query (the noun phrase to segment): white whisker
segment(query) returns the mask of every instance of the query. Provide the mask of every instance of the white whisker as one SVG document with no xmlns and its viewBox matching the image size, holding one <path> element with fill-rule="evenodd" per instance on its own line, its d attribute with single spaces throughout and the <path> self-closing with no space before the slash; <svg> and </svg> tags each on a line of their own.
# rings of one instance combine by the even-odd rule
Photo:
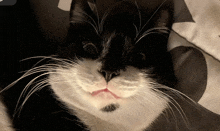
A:
<svg viewBox="0 0 220 131">
<path fill-rule="evenodd" d="M 50 71 L 56 68 L 61 67 L 70 67 L 75 64 L 77 64 L 72 61 L 67 59 L 60 58 L 56 58 L 52 56 L 33 56 L 35 57 L 31 57 L 21 60 L 24 61 L 32 59 L 41 58 L 43 59 L 39 61 L 33 66 L 35 68 L 32 68 L 26 71 L 21 71 L 24 72 L 25 72 L 22 76 L 15 81 L 10 84 L 0 91 L 0 93 L 5 92 L 3 91 L 7 90 L 13 86 L 21 80 L 27 77 L 28 76 L 32 75 L 37 73 Z M 46 59 L 50 59 L 54 61 L 60 63 L 58 64 L 46 64 L 36 67 L 35 66 L 41 62 L 45 60 Z"/>
<path fill-rule="evenodd" d="M 47 70 L 52 69 L 56 67 L 60 67 L 62 65 L 54 64 L 47 64 L 43 65 L 36 67 L 30 69 L 25 71 L 21 71 L 20 73 L 26 72 L 26 74 L 24 74 L 24 77 L 37 73 L 45 71 L 49 71 Z"/>
<path fill-rule="evenodd" d="M 143 34 L 135 43 L 135 44 L 139 42 L 141 39 L 150 34 L 160 34 L 157 32 L 148 32 L 150 33 Z"/>
<path fill-rule="evenodd" d="M 101 33 L 103 30 L 103 28 L 105 20 L 109 13 L 110 12 L 105 12 L 101 20 L 99 28 L 100 27 L 99 31 L 100 30 Z"/>
<path fill-rule="evenodd" d="M 18 109 L 18 103 L 17 103 L 14 113 L 14 117 L 17 113 L 19 115 L 24 105 L 30 97 L 30 96 L 36 92 L 36 91 L 40 90 L 45 87 L 48 86 L 49 86 L 49 84 L 45 82 L 46 83 L 42 83 L 40 84 L 36 87 L 32 88 L 31 92 L 27 93 L 29 94 L 27 95 L 22 103 Z"/>
<path fill-rule="evenodd" d="M 85 20 L 77 19 L 73 19 L 76 21 L 81 22 L 85 22 L 89 24 L 93 27 L 97 34 L 99 34 L 99 32 L 96 26 L 91 23 L 91 22 Z"/>
<path fill-rule="evenodd" d="M 48 73 L 44 73 L 38 76 L 33 79 L 25 86 L 20 95 L 17 102 L 15 110 L 17 110 L 18 105 L 22 97 L 26 92 L 27 90 L 34 81 L 43 76 L 50 74 L 51 73 L 46 72 Z"/>
<path fill-rule="evenodd" d="M 139 31 L 138 30 L 137 26 L 133 23 L 133 25 L 135 28 L 136 34 L 136 38 L 137 36 Z"/>
<path fill-rule="evenodd" d="M 142 23 L 142 18 L 139 6 L 138 5 L 137 1 L 135 1 L 135 4 L 137 8 L 139 17 L 139 31 L 137 33 L 136 38 L 138 34 L 138 33 L 141 29 Z"/>
<path fill-rule="evenodd" d="M 141 32 L 150 21 L 158 11 L 167 0 L 164 0 L 161 4 L 155 11 L 148 20 L 139 31 L 138 36 Z"/>
<path fill-rule="evenodd" d="M 176 95 L 183 100 L 190 100 L 190 102 L 194 103 L 192 104 L 197 104 L 195 101 L 183 93 L 175 89 L 165 86 L 156 86 L 153 88 L 160 89 L 166 89 L 172 92 L 172 93 L 176 93 L 174 94 Z M 187 99 L 184 99 L 185 96 Z M 184 97 L 183 98 L 183 96 L 184 96 Z"/>
<path fill-rule="evenodd" d="M 98 24 L 98 29 L 100 32 L 98 33 L 101 33 L 100 28 L 100 22 L 98 10 L 96 4 L 94 4 L 95 10 L 97 11 L 95 11 L 97 16 Z M 96 2 L 93 0 L 93 4 L 94 3 Z"/>
<path fill-rule="evenodd" d="M 135 44 L 138 43 L 141 39 L 150 34 L 154 34 L 152 33 L 159 34 L 163 33 L 167 34 L 169 30 L 167 27 L 157 27 L 149 29 L 142 34 L 138 39 L 136 38 L 137 39 L 135 43 Z M 158 31 L 158 32 L 155 31 L 159 30 Z M 156 32 L 151 32 L 154 31 Z"/>
<path fill-rule="evenodd" d="M 183 119 L 183 120 L 187 126 L 188 125 L 189 125 L 188 119 L 185 113 L 182 108 L 179 104 L 174 98 L 167 94 L 159 90 L 155 89 L 152 90 L 157 91 L 155 92 L 159 93 L 167 97 L 171 100 L 169 103 L 172 104 L 179 113 Z"/>
<path fill-rule="evenodd" d="M 55 58 L 53 57 L 57 55 L 52 55 L 50 56 L 36 56 L 25 58 L 19 61 L 23 62 L 21 61 L 26 61 L 32 59 L 37 59 L 41 58 L 43 60 L 47 59 L 50 58 L 48 59 Z"/>
</svg>

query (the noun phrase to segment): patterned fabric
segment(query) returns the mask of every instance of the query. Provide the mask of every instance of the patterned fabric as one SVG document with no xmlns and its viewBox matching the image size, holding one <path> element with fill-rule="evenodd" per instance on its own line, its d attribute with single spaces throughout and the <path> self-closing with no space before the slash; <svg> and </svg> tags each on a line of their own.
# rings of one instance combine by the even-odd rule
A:
<svg viewBox="0 0 220 131">
<path fill-rule="evenodd" d="M 185 4 L 180 2 L 175 6 L 179 6 L 180 9 L 178 13 L 175 13 L 177 19 L 173 26 L 173 30 L 174 30 L 171 34 L 169 42 L 169 49 L 173 55 L 174 59 L 174 65 L 177 76 L 179 80 L 179 87 L 181 91 L 188 95 L 195 100 L 208 109 L 216 113 L 220 114 L 220 50 L 220 16 L 219 18 L 220 10 L 220 0 L 185 0 Z M 183 16 L 184 17 L 178 16 L 178 14 Z"/>
</svg>

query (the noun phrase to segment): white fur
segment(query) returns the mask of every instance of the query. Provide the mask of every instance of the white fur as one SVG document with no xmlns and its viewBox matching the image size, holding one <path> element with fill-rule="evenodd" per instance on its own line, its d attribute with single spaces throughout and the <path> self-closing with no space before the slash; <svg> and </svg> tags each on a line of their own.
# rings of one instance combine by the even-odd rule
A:
<svg viewBox="0 0 220 131">
<path fill-rule="evenodd" d="M 60 100 L 65 103 L 70 110 L 77 113 L 75 114 L 93 131 L 136 131 L 140 131 L 149 126 L 162 112 L 166 108 L 168 104 L 168 99 L 164 96 L 151 90 L 154 87 L 150 84 L 153 81 L 149 78 L 138 69 L 133 67 L 129 67 L 124 71 L 120 71 L 120 75 L 114 78 L 107 84 L 106 83 L 102 75 L 97 72 L 102 67 L 102 63 L 95 61 L 85 59 L 82 61 L 78 61 L 77 64 L 73 64 L 71 67 L 65 68 L 58 67 L 55 73 L 51 73 L 49 79 L 49 83 L 51 87 Z M 95 97 L 91 95 L 91 92 L 107 88 L 113 93 L 120 97 L 120 99 L 112 98 L 108 99 L 101 97 Z M 100 110 L 104 107 L 113 103 L 119 105 L 119 108 L 114 111 L 110 112 L 104 112 Z"/>
<path fill-rule="evenodd" d="M 7 117 L 6 109 L 2 102 L 1 101 L 0 99 L 0 131 L 14 131 L 11 125 L 11 122 L 8 116 Z"/>
</svg>

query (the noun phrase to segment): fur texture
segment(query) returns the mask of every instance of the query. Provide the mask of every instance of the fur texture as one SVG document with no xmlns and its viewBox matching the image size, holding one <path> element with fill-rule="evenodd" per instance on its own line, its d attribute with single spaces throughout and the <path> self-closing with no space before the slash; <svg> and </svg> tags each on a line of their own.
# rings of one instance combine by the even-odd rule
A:
<svg viewBox="0 0 220 131">
<path fill-rule="evenodd" d="M 170 8 L 168 9 L 160 8 L 164 3 L 161 4 L 156 12 L 156 16 L 142 13 L 137 2 L 127 1 L 119 2 L 106 10 L 102 17 L 99 16 L 99 10 L 95 3 L 84 1 L 73 1 L 71 11 L 70 20 L 71 22 L 67 44 L 61 47 L 61 56 L 68 58 L 72 58 L 74 62 L 64 67 L 55 68 L 54 73 L 50 75 L 49 80 L 51 87 L 60 100 L 64 102 L 67 107 L 74 112 L 92 131 L 103 130 L 114 130 L 121 131 L 125 130 L 136 131 L 141 131 L 148 127 L 168 106 L 169 99 L 160 91 L 155 88 L 161 84 L 172 84 L 171 79 L 175 79 L 172 71 L 171 60 L 166 48 L 167 38 L 172 19 Z M 148 18 L 156 21 L 141 25 L 142 21 L 147 20 L 141 18 L 143 14 Z M 96 92 L 101 92 L 94 96 L 92 95 Z M 139 27 L 135 24 L 140 23 Z M 100 90 L 108 90 L 106 92 Z"/>
<path fill-rule="evenodd" d="M 175 89 L 176 82 L 177 82 L 173 69 L 172 57 L 167 50 L 167 43 L 173 20 L 173 2 L 170 0 L 159 0 L 155 3 L 150 0 L 146 5 L 145 1 L 113 1 L 115 0 L 103 2 L 98 0 L 96 1 L 74 0 L 71 5 L 70 18 L 70 25 L 66 42 L 59 45 L 57 56 L 39 56 L 28 59 L 41 58 L 40 61 L 17 80 L 5 88 L 1 92 L 6 91 L 4 99 L 6 101 L 12 94 L 18 101 L 7 104 L 8 109 L 14 110 L 8 113 L 13 119 L 12 124 L 16 130 L 29 131 L 59 131 L 63 130 L 68 131 L 77 130 L 106 131 L 165 131 L 178 130 L 183 131 L 190 130 L 194 131 L 199 130 L 219 130 L 218 124 L 220 117 L 206 110 L 184 94 Z M 15 90 L 10 93 L 6 89 Z M 207 124 L 205 119 L 211 120 Z M 202 126 L 199 121 L 205 123 Z"/>
<path fill-rule="evenodd" d="M 120 71 L 120 76 L 116 77 L 107 83 L 106 82 L 101 74 L 97 72 L 100 63 L 94 62 L 90 60 L 83 60 L 77 64 L 72 67 L 65 69 L 57 69 L 55 74 L 50 75 L 49 82 L 53 90 L 60 100 L 63 101 L 68 108 L 76 112 L 77 116 L 87 125 L 94 131 L 108 130 L 129 131 L 140 131 L 151 124 L 160 114 L 167 106 L 168 102 L 168 99 L 160 93 L 154 92 L 153 80 L 152 80 L 142 73 L 137 69 L 130 67 L 127 68 L 126 71 Z M 109 93 L 101 93 L 95 97 L 90 94 L 95 91 L 104 89 L 106 88 L 120 98 L 116 98 Z M 110 112 L 103 111 L 102 109 L 112 104 L 119 107 Z M 106 126 L 100 127 L 99 121 L 105 124 L 101 124 Z"/>
</svg>

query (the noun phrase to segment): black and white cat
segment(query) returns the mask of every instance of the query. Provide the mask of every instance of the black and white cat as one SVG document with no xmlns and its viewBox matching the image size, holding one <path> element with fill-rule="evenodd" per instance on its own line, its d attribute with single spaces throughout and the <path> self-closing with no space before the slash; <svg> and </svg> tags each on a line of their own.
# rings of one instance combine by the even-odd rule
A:
<svg viewBox="0 0 220 131">
<path fill-rule="evenodd" d="M 120 1 L 116 0 L 108 3 L 98 1 L 74 0 L 71 5 L 70 18 L 70 25 L 66 43 L 59 45 L 58 56 L 38 57 L 35 58 L 43 58 L 33 68 L 29 70 L 20 78 L 4 89 L 22 87 L 22 90 L 18 90 L 18 103 L 7 103 L 6 99 L 11 97 L 4 96 L 4 102 L 8 109 L 8 118 L 2 118 L 0 120 L 7 122 L 2 129 L 8 131 L 12 130 L 25 131 L 65 131 L 70 130 L 113 131 L 184 131 L 188 130 L 195 131 L 215 131 L 220 130 L 220 116 L 210 112 L 202 107 L 182 93 L 174 89 L 177 81 L 174 74 L 171 56 L 167 50 L 167 45 L 169 34 L 173 21 L 173 4 L 172 0 L 157 0 L 156 3 L 139 0 Z M 12 121 L 13 129 L 7 129 L 11 124 L 9 118 L 13 118 Z M 0 107 L 1 112 L 7 112 Z M 36 66 L 43 62 L 47 62 L 39 66 Z M 16 94 L 5 93 L 8 95 L 14 95 Z M 15 114 L 11 111 L 15 108 Z"/>
</svg>

